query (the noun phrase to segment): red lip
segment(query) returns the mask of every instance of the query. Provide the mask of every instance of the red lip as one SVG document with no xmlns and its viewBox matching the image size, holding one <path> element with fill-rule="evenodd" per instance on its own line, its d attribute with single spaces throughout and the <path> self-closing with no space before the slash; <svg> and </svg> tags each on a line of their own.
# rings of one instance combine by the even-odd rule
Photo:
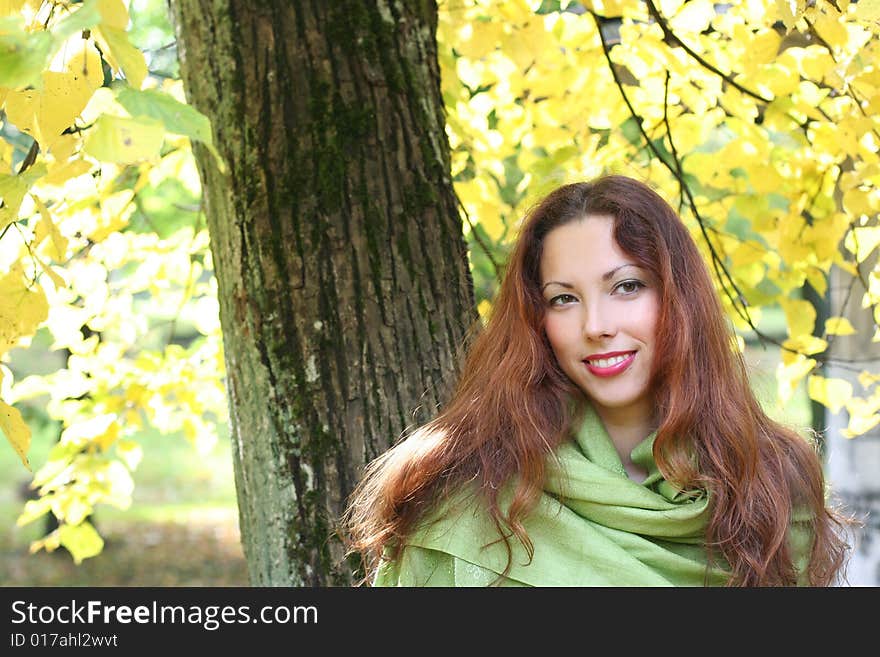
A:
<svg viewBox="0 0 880 657">
<path fill-rule="evenodd" d="M 598 377 L 610 377 L 621 373 L 628 369 L 634 360 L 636 351 L 620 351 L 616 352 L 611 352 L 590 357 L 594 359 L 606 358 L 618 355 L 632 354 L 629 358 L 619 363 L 607 368 L 599 368 L 594 366 L 586 359 L 583 361 L 590 373 Z"/>
<path fill-rule="evenodd" d="M 620 355 L 624 355 L 636 352 L 633 350 L 628 350 L 626 351 L 617 351 L 591 355 L 584 359 L 585 361 L 590 360 L 596 360 L 604 358 L 609 358 L 614 357 Z"/>
</svg>

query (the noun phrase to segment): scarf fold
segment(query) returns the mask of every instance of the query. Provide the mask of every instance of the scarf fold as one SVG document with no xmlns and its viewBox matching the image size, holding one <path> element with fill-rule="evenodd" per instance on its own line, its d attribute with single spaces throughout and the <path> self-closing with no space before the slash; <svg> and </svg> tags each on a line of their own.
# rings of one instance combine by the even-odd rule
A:
<svg viewBox="0 0 880 657">
<path fill-rule="evenodd" d="M 726 581 L 725 572 L 717 567 L 707 568 L 704 538 L 709 513 L 706 493 L 685 493 L 665 481 L 653 458 L 654 431 L 631 451 L 631 460 L 648 472 L 642 483 L 629 479 L 611 440 L 593 407 L 587 402 L 581 423 L 571 438 L 556 450 L 557 459 L 548 459 L 544 489 L 536 507 L 522 522 L 535 549 L 532 560 L 516 536 L 509 537 L 512 560 L 506 577 L 518 583 L 535 586 L 685 586 L 720 585 Z M 407 544 L 446 553 L 501 576 L 508 561 L 508 551 L 483 503 L 472 491 L 451 497 L 407 540 Z M 505 511 L 512 500 L 515 484 L 511 483 L 499 492 L 499 503 Z M 485 585 L 475 579 L 472 585 Z"/>
</svg>

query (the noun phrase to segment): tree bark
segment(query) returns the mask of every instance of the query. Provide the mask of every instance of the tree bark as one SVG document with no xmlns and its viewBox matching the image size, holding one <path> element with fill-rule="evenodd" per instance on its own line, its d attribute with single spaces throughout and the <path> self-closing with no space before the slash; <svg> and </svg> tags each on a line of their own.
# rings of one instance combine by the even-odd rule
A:
<svg viewBox="0 0 880 657">
<path fill-rule="evenodd" d="M 241 534 L 252 586 L 347 586 L 353 569 L 343 561 L 333 527 L 365 463 L 383 451 L 406 429 L 428 421 L 448 396 L 471 328 L 478 322 L 466 249 L 452 183 L 436 52 L 436 6 L 433 1 L 401 2 L 394 0 L 313 2 L 278 0 L 173 0 L 173 9 L 184 82 L 189 101 L 212 120 L 214 140 L 229 169 L 223 175 L 204 148 L 196 148 L 218 284 Z"/>
<path fill-rule="evenodd" d="M 855 586 L 880 586 L 880 476 L 880 426 L 853 438 L 846 438 L 841 432 L 850 423 L 846 408 L 835 414 L 829 413 L 828 428 L 825 440 L 829 484 L 832 491 L 852 514 L 864 524 L 855 531 L 854 548 L 848 570 L 848 584 Z M 880 360 L 880 343 L 871 341 L 876 328 L 871 310 L 861 308 L 862 286 L 851 274 L 833 266 L 830 279 L 831 309 L 844 308 L 841 314 L 849 319 L 857 333 L 853 335 L 835 337 L 829 350 L 832 358 L 850 362 L 828 365 L 826 376 L 848 380 L 852 384 L 855 395 L 865 397 L 866 392 L 858 381 L 858 370 L 877 371 L 877 364 Z M 872 271 L 877 265 L 877 255 L 859 265 L 862 272 Z"/>
</svg>

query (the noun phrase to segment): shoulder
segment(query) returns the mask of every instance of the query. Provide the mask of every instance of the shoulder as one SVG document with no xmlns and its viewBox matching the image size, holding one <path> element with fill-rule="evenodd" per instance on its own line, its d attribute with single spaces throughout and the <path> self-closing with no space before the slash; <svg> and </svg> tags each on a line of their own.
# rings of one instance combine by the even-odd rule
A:
<svg viewBox="0 0 880 657">
<path fill-rule="evenodd" d="M 506 578 L 500 577 L 496 572 L 443 551 L 411 545 L 405 546 L 399 559 L 391 561 L 383 561 L 371 586 L 378 587 L 486 587 L 495 585 L 514 586 L 522 584 Z"/>
</svg>

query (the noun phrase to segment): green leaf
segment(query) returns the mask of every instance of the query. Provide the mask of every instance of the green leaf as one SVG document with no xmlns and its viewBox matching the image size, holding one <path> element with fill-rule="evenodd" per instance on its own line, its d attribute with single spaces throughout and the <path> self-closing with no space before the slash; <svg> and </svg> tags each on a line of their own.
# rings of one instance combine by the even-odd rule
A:
<svg viewBox="0 0 880 657">
<path fill-rule="evenodd" d="M 143 53 L 131 44 L 126 31 L 103 24 L 96 28 L 94 34 L 102 48 L 105 57 L 114 69 L 122 72 L 130 85 L 135 88 L 140 88 L 148 72 L 146 63 Z"/>
<path fill-rule="evenodd" d="M 25 32 L 21 16 L 0 18 L 0 86 L 7 87 L 12 89 L 30 86 L 39 86 L 41 82 L 41 73 L 47 67 L 53 50 L 54 40 L 50 32 L 40 31 L 31 33 Z"/>
<path fill-rule="evenodd" d="M 92 28 L 100 23 L 102 19 L 97 0 L 87 0 L 80 5 L 78 10 L 68 15 L 56 24 L 52 29 L 52 33 L 56 40 L 59 44 L 78 32 Z"/>
<path fill-rule="evenodd" d="M 0 208 L 0 232 L 18 219 L 18 213 L 23 199 L 25 195 L 37 180 L 45 175 L 47 171 L 46 165 L 41 163 L 31 167 L 21 174 L 17 175 L 10 175 L 0 174 L 0 200 L 2 204 Z"/>
<path fill-rule="evenodd" d="M 83 151 L 100 161 L 129 164 L 152 159 L 158 156 L 164 139 L 165 129 L 161 122 L 144 116 L 136 119 L 114 116 L 105 114 L 99 117 L 86 139 Z"/>
<path fill-rule="evenodd" d="M 78 525 L 64 525 L 59 529 L 60 535 L 60 544 L 70 552 L 76 564 L 80 564 L 84 559 L 95 556 L 103 549 L 104 541 L 90 523 L 84 521 Z"/>
<path fill-rule="evenodd" d="M 23 420 L 19 410 L 0 400 L 0 431 L 5 434 L 10 443 L 21 459 L 25 467 L 29 470 L 31 469 L 27 458 L 27 453 L 29 449 L 31 440 L 31 431 Z"/>
<path fill-rule="evenodd" d="M 186 136 L 205 145 L 215 158 L 221 173 L 227 169 L 213 143 L 210 119 L 191 106 L 180 102 L 169 95 L 155 90 L 139 90 L 123 86 L 116 95 L 117 100 L 133 117 L 146 116 L 162 122 L 168 132 Z"/>
<path fill-rule="evenodd" d="M 97 0 L 87 0 L 76 10 L 57 23 L 50 32 L 42 30 L 31 32 L 26 32 L 22 16 L 12 16 L 0 18 L 0 86 L 12 89 L 34 86 L 38 88 L 42 86 L 41 73 L 47 69 L 51 58 L 64 41 L 76 33 L 93 27 L 101 22 L 101 15 L 97 7 Z"/>
<path fill-rule="evenodd" d="M 206 144 L 212 144 L 212 137 L 210 121 L 207 117 L 191 106 L 178 101 L 168 94 L 153 90 L 138 90 L 128 87 L 121 87 L 116 96 L 117 100 L 133 117 L 146 116 L 162 122 L 168 132 L 186 136 L 193 140 L 201 141 Z"/>
</svg>

